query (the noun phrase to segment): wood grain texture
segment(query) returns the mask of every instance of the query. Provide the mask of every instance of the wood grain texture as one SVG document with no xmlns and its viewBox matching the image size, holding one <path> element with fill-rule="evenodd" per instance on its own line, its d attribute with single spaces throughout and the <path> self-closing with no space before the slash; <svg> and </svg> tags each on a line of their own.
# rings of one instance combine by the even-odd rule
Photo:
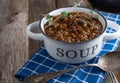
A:
<svg viewBox="0 0 120 83">
<path fill-rule="evenodd" d="M 29 23 L 30 23 L 34 21 L 40 21 L 43 17 L 44 14 L 46 14 L 51 11 L 55 9 L 56 9 L 56 5 L 55 0 L 29 0 Z M 30 57 L 38 48 L 40 48 L 43 42 L 42 41 L 38 41 L 30 39 L 29 40 L 29 53 Z M 39 31 L 41 30 L 38 29 L 34 30 L 34 32 L 41 32 Z"/>
<path fill-rule="evenodd" d="M 26 0 L 19 0 L 21 1 L 15 0 L 0 0 L 0 66 L 1 76 L 0 83 L 18 83 L 18 82 L 14 77 L 15 72 L 22 66 L 27 59 L 28 57 L 28 38 L 25 31 L 27 26 L 28 20 L 28 1 Z"/>
<path fill-rule="evenodd" d="M 42 18 L 44 13 L 45 14 L 46 14 L 52 10 L 62 7 L 70 6 L 73 5 L 73 2 L 79 1 L 81 0 L 19 0 L 0 0 L 0 83 L 20 83 L 14 77 L 14 75 L 17 71 L 27 60 L 42 44 L 42 42 L 30 39 L 28 37 L 26 34 L 26 28 L 28 24 L 34 21 L 40 21 Z M 40 30 L 35 30 L 35 32 L 40 32 Z M 120 74 L 116 73 L 119 75 L 120 75 Z M 86 6 L 88 6 L 87 4 Z"/>
<path fill-rule="evenodd" d="M 116 78 L 118 81 L 118 83 L 120 83 L 120 68 L 118 68 L 114 73 L 116 77 Z M 119 44 L 118 51 L 120 51 L 120 42 Z"/>
</svg>

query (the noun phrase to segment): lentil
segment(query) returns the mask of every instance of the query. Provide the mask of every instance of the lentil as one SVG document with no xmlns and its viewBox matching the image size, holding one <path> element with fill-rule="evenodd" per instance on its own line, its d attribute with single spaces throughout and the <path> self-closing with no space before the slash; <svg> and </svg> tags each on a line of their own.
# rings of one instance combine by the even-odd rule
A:
<svg viewBox="0 0 120 83">
<path fill-rule="evenodd" d="M 59 17 L 61 17 L 60 15 L 54 16 L 53 17 L 53 22 L 55 22 L 51 25 L 49 27 L 47 22 L 44 26 L 45 26 L 45 33 L 50 37 L 54 39 L 66 42 L 76 42 L 87 41 L 92 39 L 101 34 L 103 27 L 102 29 L 102 25 L 98 19 L 93 17 L 93 16 L 83 12 L 70 12 L 70 16 L 62 18 Z"/>
</svg>

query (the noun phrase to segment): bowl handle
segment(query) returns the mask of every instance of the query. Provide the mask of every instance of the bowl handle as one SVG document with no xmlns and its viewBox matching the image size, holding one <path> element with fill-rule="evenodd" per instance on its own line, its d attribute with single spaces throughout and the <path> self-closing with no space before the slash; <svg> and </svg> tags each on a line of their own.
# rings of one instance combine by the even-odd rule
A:
<svg viewBox="0 0 120 83">
<path fill-rule="evenodd" d="M 105 33 L 104 36 L 103 41 L 112 40 L 117 38 L 120 37 L 120 27 L 117 23 L 110 21 L 109 22 L 107 19 L 108 27 L 111 27 L 117 31 L 113 33 Z"/>
<path fill-rule="evenodd" d="M 31 38 L 35 40 L 41 40 L 42 41 L 43 40 L 43 36 L 42 33 L 35 33 L 30 30 L 32 30 L 36 28 L 39 28 L 39 21 L 35 21 L 37 22 L 34 22 L 28 25 L 27 29 L 26 30 L 27 35 Z"/>
</svg>

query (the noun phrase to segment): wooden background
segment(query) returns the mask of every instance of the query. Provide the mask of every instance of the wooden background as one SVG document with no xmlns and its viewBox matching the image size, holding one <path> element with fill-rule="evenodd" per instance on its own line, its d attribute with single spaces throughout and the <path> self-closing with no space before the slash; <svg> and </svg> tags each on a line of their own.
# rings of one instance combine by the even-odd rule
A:
<svg viewBox="0 0 120 83">
<path fill-rule="evenodd" d="M 28 4 L 28 0 L 0 0 L 0 75 L 1 73 L 0 80 L 1 78 L 0 83 L 18 83 L 16 79 L 14 77 L 15 72 L 22 66 L 27 59 L 29 54 L 28 55 L 29 42 L 28 37 L 26 35 L 25 29 L 26 29 L 28 22 L 28 8 L 29 10 Z"/>
<path fill-rule="evenodd" d="M 0 83 L 19 83 L 14 77 L 14 75 L 17 71 L 27 60 L 30 56 L 31 55 L 42 45 L 42 42 L 33 40 L 28 38 L 28 37 L 26 34 L 26 28 L 28 24 L 34 21 L 42 20 L 40 19 L 42 18 L 41 14 L 45 14 L 52 10 L 56 9 L 57 8 L 68 6 L 70 6 L 75 2 L 79 1 L 80 0 L 0 0 Z M 91 7 L 88 3 L 86 6 Z M 37 31 L 39 31 L 38 29 Z"/>
</svg>

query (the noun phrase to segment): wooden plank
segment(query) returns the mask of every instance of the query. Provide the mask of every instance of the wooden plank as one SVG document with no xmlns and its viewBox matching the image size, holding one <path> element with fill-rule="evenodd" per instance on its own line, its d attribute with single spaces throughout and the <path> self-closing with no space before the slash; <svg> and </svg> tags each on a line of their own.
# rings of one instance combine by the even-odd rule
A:
<svg viewBox="0 0 120 83">
<path fill-rule="evenodd" d="M 44 13 L 45 14 L 46 14 L 51 11 L 55 9 L 56 9 L 56 5 L 55 0 L 29 0 L 29 23 L 30 23 L 34 21 L 40 21 L 42 18 Z M 37 49 L 41 47 L 42 43 L 42 42 L 30 39 L 29 40 L 29 55 L 31 56 Z M 40 32 L 40 30 L 38 29 L 33 32 Z"/>
<path fill-rule="evenodd" d="M 56 2 L 57 8 L 65 7 L 74 6 L 75 1 L 76 2 L 80 2 L 80 4 L 81 6 L 91 8 L 92 7 L 90 3 L 89 4 L 88 0 L 64 0 L 60 1 L 62 0 L 57 0 Z"/>
<path fill-rule="evenodd" d="M 120 67 L 118 70 L 113 73 L 115 74 L 117 81 L 118 79 L 118 83 L 120 83 Z"/>
<path fill-rule="evenodd" d="M 118 83 L 120 83 L 120 68 L 119 68 L 114 72 L 116 77 L 116 78 L 118 81 Z M 120 45 L 119 43 L 118 51 L 120 51 Z"/>
<path fill-rule="evenodd" d="M 36 41 L 31 39 L 28 39 L 28 35 L 27 37 L 25 30 L 26 31 L 27 24 L 32 22 L 35 21 L 41 20 L 42 17 L 41 14 L 45 14 L 57 8 L 68 6 L 72 5 L 74 1 L 79 1 L 77 0 L 40 0 L 19 0 L 21 1 L 15 0 L 0 0 L 0 54 L 0 83 L 19 83 L 14 77 L 14 75 L 16 72 L 24 63 L 28 58 L 29 56 L 27 55 L 31 55 L 41 46 L 41 42 L 40 41 Z M 37 33 L 40 30 L 36 30 Z M 29 6 L 28 4 L 29 2 Z"/>
<path fill-rule="evenodd" d="M 0 83 L 18 83 L 18 82 L 14 77 L 15 72 L 22 66 L 27 59 L 28 57 L 28 38 L 25 31 L 27 26 L 28 18 L 28 0 L 19 0 L 21 1 L 15 0 L 0 0 L 0 66 L 1 76 Z"/>
</svg>

